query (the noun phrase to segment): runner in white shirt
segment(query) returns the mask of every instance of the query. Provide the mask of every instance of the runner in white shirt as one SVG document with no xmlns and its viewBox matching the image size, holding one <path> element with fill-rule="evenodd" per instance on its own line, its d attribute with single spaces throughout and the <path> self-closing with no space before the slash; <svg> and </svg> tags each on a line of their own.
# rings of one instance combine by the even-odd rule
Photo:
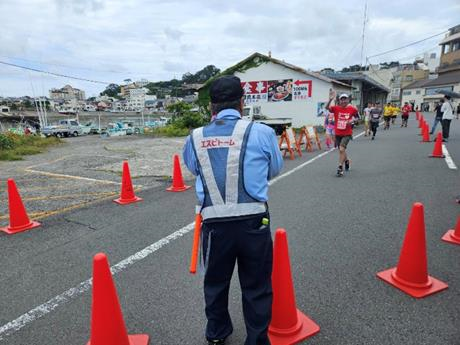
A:
<svg viewBox="0 0 460 345">
<path fill-rule="evenodd" d="M 369 124 L 370 120 L 370 112 L 374 105 L 372 103 L 368 103 L 368 106 L 363 110 L 364 116 L 364 122 L 365 136 L 369 136 L 370 134 L 370 128 Z"/>
<path fill-rule="evenodd" d="M 442 124 L 443 142 L 447 142 L 449 137 L 450 128 L 450 124 L 453 117 L 454 108 L 450 100 L 451 98 L 450 96 L 446 95 L 444 97 L 444 102 L 441 108 L 441 112 L 443 113 L 442 118 Z"/>
</svg>

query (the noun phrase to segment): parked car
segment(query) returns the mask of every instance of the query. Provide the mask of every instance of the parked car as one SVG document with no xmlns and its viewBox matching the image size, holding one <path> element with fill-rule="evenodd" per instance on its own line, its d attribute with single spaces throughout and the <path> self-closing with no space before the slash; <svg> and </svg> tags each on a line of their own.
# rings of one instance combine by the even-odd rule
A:
<svg viewBox="0 0 460 345">
<path fill-rule="evenodd" d="M 47 137 L 51 136 L 62 137 L 74 136 L 75 137 L 83 134 L 82 126 L 78 122 L 76 119 L 66 120 L 60 120 L 58 125 L 51 126 L 47 126 L 42 129 L 41 133 Z"/>
</svg>

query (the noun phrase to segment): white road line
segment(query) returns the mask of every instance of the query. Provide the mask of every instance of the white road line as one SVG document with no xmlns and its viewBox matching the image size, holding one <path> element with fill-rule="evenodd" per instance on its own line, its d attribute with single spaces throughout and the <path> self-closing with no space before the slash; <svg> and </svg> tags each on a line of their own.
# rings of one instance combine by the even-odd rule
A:
<svg viewBox="0 0 460 345">
<path fill-rule="evenodd" d="M 27 325 L 44 316 L 61 306 L 69 302 L 90 289 L 92 285 L 92 278 L 84 281 L 62 293 L 13 320 L 0 327 L 0 340 L 2 340 L 18 331 Z M 182 228 L 152 244 L 132 255 L 124 259 L 111 267 L 111 271 L 114 276 L 128 267 L 152 254 L 171 242 L 185 235 L 194 229 L 194 223 L 190 223 Z M 334 151 L 335 147 L 318 155 L 287 172 L 270 181 L 270 186 L 320 158 Z M 353 137 L 356 138 L 361 136 L 365 133 L 363 132 Z M 100 180 L 95 180 L 99 182 Z"/>
<path fill-rule="evenodd" d="M 76 297 L 84 293 L 90 289 L 92 285 L 92 278 L 84 281 L 42 304 L 38 306 L 14 320 L 0 327 L 0 341 L 24 327 L 28 324 L 38 319 L 51 312 L 55 309 L 69 302 Z M 167 236 L 136 253 L 119 262 L 111 267 L 112 274 L 119 273 L 127 267 L 145 258 L 160 249 L 164 246 L 190 232 L 194 227 L 194 223 L 191 223 L 179 230 Z"/>
<path fill-rule="evenodd" d="M 443 143 L 442 147 L 442 151 L 445 157 L 445 160 L 447 164 L 450 169 L 457 170 L 457 166 L 456 166 L 447 149 L 445 145 Z"/>
</svg>

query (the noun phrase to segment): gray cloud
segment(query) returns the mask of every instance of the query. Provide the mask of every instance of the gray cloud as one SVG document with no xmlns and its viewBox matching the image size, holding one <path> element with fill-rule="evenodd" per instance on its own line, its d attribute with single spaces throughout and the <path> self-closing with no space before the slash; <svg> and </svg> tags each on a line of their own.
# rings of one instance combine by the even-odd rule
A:
<svg viewBox="0 0 460 345">
<path fill-rule="evenodd" d="M 270 0 L 236 1 L 196 0 L 185 1 L 173 0 L 0 0 L 0 13 L 9 13 L 2 17 L 2 33 L 0 37 L 0 59 L 62 73 L 86 78 L 119 83 L 128 77 L 133 79 L 145 77 L 152 80 L 163 80 L 198 70 L 212 63 L 223 70 L 256 51 L 267 53 L 270 49 L 274 57 L 313 70 L 328 67 L 338 68 L 359 63 L 364 0 L 350 0 L 346 2 L 293 0 L 281 2 Z M 376 54 L 434 34 L 459 23 L 460 7 L 457 0 L 444 0 L 443 5 L 427 14 L 426 8 L 433 8 L 432 1 L 420 0 L 415 7 L 412 2 L 387 0 L 384 7 L 378 0 L 368 0 L 369 21 L 367 25 L 364 56 Z M 31 88 L 28 73 L 0 65 L 0 95 L 19 95 L 30 93 Z M 32 73 L 32 83 L 44 84 L 44 90 L 69 83 L 86 90 L 88 95 L 99 93 L 104 86 L 58 78 L 42 78 L 40 74 Z M 382 57 L 371 62 L 395 60 L 420 53 L 436 46 L 440 37 Z M 33 61 L 18 60 L 14 57 Z"/>
<path fill-rule="evenodd" d="M 167 39 L 176 40 L 178 41 L 182 37 L 184 33 L 179 30 L 172 28 L 168 27 L 164 29 L 164 33 L 165 33 Z"/>
<path fill-rule="evenodd" d="M 71 10 L 78 14 L 85 14 L 85 13 L 98 11 L 104 9 L 106 0 L 54 0 L 57 7 L 61 12 Z"/>
</svg>

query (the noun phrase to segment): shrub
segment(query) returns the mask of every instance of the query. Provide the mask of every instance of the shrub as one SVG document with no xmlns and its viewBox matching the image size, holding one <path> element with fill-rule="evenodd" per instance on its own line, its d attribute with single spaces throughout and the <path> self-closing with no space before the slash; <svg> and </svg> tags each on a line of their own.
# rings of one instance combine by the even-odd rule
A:
<svg viewBox="0 0 460 345">
<path fill-rule="evenodd" d="M 190 132 L 188 128 L 184 128 L 176 126 L 175 124 L 171 124 L 164 127 L 155 128 L 153 131 L 154 135 L 170 137 L 176 137 L 187 136 Z"/>
<path fill-rule="evenodd" d="M 15 144 L 15 142 L 13 138 L 10 135 L 6 134 L 0 134 L 0 150 L 6 150 L 14 148 Z"/>
<path fill-rule="evenodd" d="M 22 136 L 9 132 L 8 133 L 0 134 L 0 160 L 6 160 L 10 161 L 17 160 L 21 160 L 23 155 L 27 155 L 36 154 L 42 152 L 47 146 L 54 145 L 58 144 L 62 142 L 59 138 L 52 137 L 48 138 L 44 138 L 36 135 L 22 135 Z"/>
</svg>

